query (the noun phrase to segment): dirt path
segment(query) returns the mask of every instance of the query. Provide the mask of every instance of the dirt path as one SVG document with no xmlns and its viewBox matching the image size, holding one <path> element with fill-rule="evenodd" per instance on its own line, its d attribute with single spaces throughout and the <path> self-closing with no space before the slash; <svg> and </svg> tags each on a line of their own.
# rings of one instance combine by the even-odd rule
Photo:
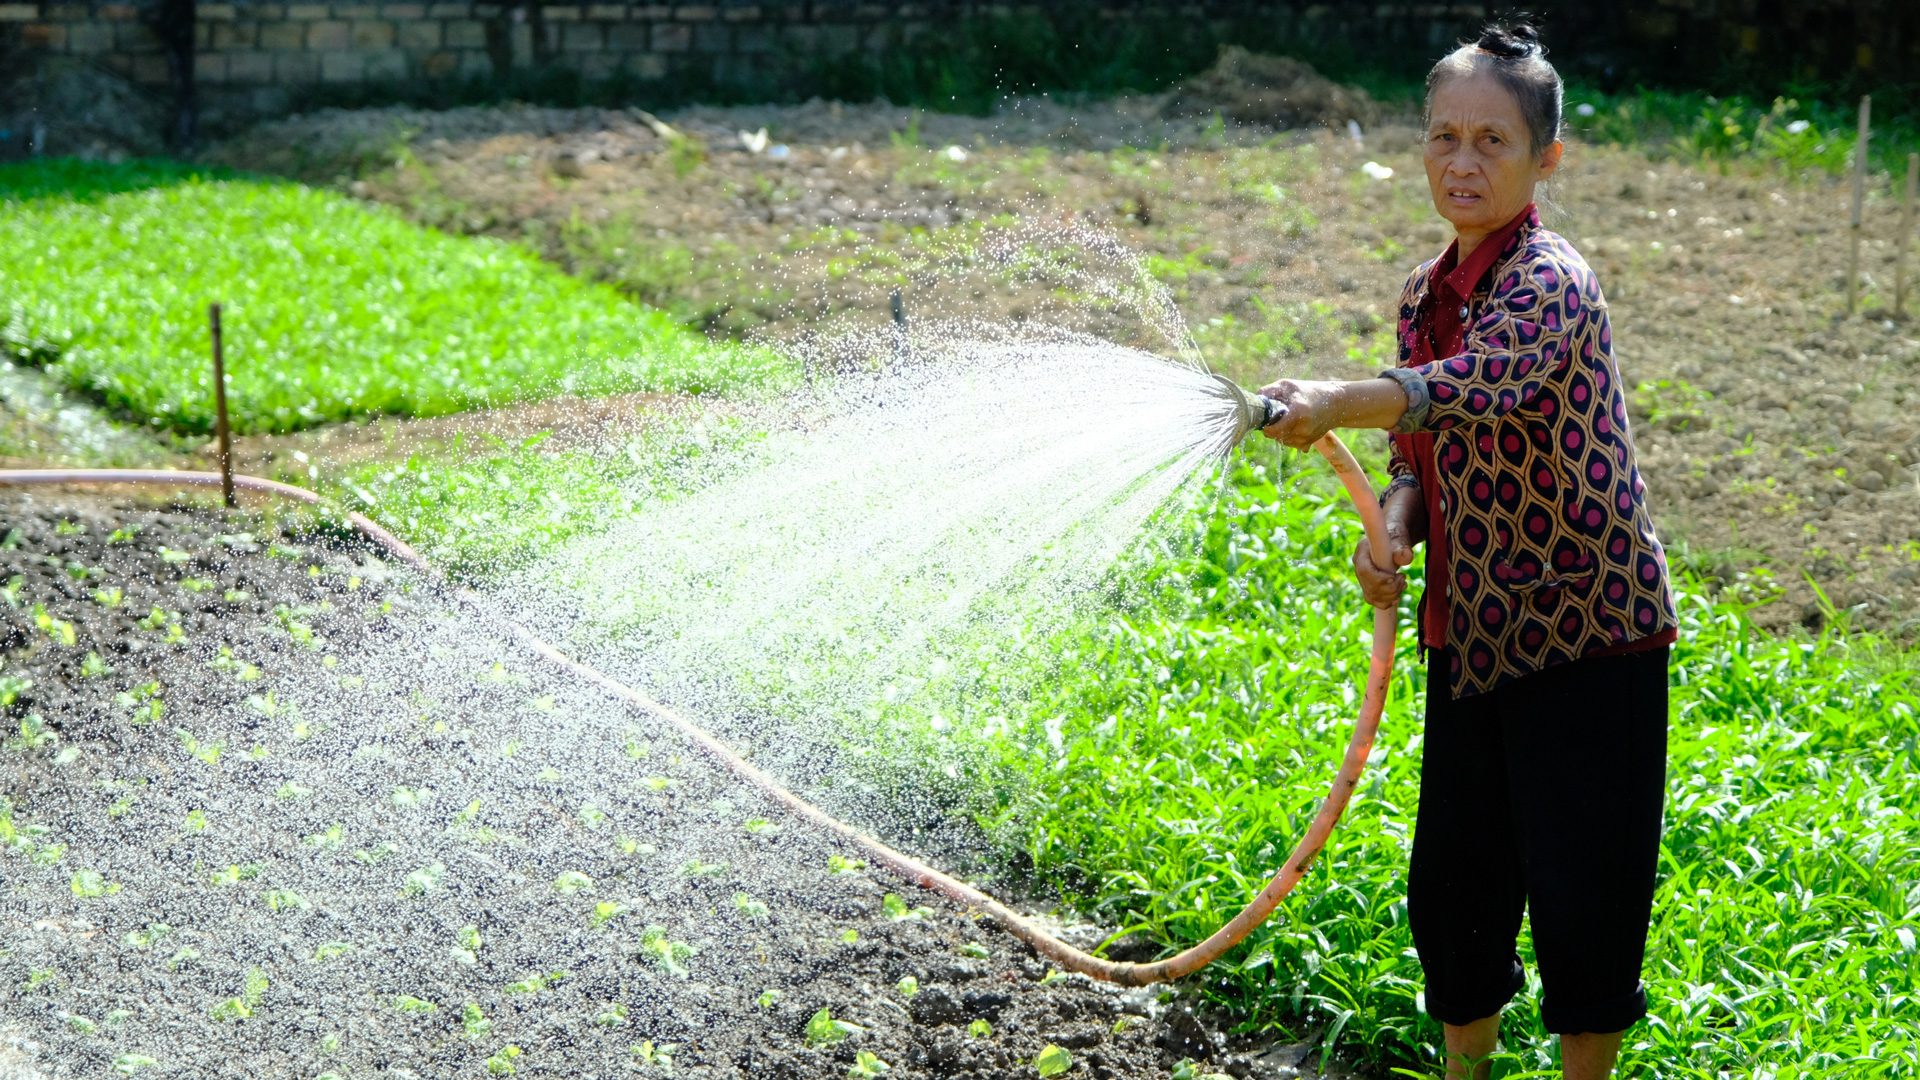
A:
<svg viewBox="0 0 1920 1080">
<path fill-rule="evenodd" d="M 334 534 L 292 533 L 254 517 L 141 508 L 44 492 L 0 495 L 4 712 L 10 739 L 0 751 L 0 860 L 7 886 L 0 910 L 0 1077 L 16 1080 L 72 1075 L 422 1077 L 501 1075 L 843 1078 L 866 1052 L 892 1066 L 891 1076 L 1025 1076 L 1044 1045 L 1062 1045 L 1092 1077 L 1161 1077 L 1178 1059 L 1214 1056 L 1241 1076 L 1292 1076 L 1308 1046 L 1223 1047 L 1202 1023 L 1145 995 L 1063 978 L 988 923 L 858 866 L 835 870 L 839 853 L 596 692 L 563 682 L 432 590 Z M 808 1049 L 806 1029 L 822 1008 L 859 1029 L 835 1044 Z"/>
</svg>

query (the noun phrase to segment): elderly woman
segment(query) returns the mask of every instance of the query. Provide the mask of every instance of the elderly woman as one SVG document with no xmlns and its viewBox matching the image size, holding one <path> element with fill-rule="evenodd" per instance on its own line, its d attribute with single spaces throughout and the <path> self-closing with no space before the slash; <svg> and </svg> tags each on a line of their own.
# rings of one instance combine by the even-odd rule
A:
<svg viewBox="0 0 1920 1080">
<path fill-rule="evenodd" d="M 1392 481 L 1382 497 L 1395 565 L 1376 566 L 1363 542 L 1353 560 L 1364 595 L 1378 607 L 1398 603 L 1414 544 L 1427 544 L 1418 630 L 1429 668 L 1420 801 L 1408 881 L 1409 920 L 1426 979 L 1426 1011 L 1444 1024 L 1450 1074 L 1485 1076 L 1502 1009 L 1525 981 L 1515 945 L 1523 913 L 1530 913 L 1547 1030 L 1559 1034 L 1566 1080 L 1610 1076 L 1624 1030 L 1646 1014 L 1640 973 L 1654 890 L 1665 777 L 1668 651 L 1677 623 L 1665 565 L 1635 461 L 1604 296 L 1591 269 L 1566 240 L 1542 227 L 1533 193 L 1561 161 L 1562 84 L 1528 25 L 1490 30 L 1440 61 L 1427 78 L 1425 167 L 1436 210 L 1455 227 L 1456 242 L 1408 278 L 1399 306 L 1399 367 L 1359 382 L 1280 381 L 1262 391 L 1291 410 L 1265 433 L 1299 449 L 1337 426 L 1390 429 Z"/>
</svg>

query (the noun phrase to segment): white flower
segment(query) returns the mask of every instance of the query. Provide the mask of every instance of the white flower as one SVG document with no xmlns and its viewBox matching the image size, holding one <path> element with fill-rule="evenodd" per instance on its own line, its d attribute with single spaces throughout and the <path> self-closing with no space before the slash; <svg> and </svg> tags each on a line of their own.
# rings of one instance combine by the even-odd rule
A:
<svg viewBox="0 0 1920 1080">
<path fill-rule="evenodd" d="M 767 128 L 763 127 L 754 132 L 739 130 L 738 135 L 741 145 L 750 152 L 756 154 L 763 152 L 768 147 L 769 137 Z"/>
<path fill-rule="evenodd" d="M 967 152 L 962 148 L 956 145 L 949 145 L 942 153 L 948 159 L 955 162 L 963 162 L 967 160 L 968 156 Z"/>
<path fill-rule="evenodd" d="M 1809 121 L 1805 120 L 1797 120 L 1789 123 L 1786 127 L 1788 133 L 1796 135 L 1803 133 L 1811 126 Z"/>
<path fill-rule="evenodd" d="M 1591 103 L 1581 103 L 1576 106 L 1575 111 L 1578 116 L 1585 117 L 1590 117 L 1596 114 L 1596 108 Z"/>
<path fill-rule="evenodd" d="M 1391 178 L 1394 174 L 1394 170 L 1375 161 L 1368 161 L 1361 168 L 1364 173 L 1377 180 L 1385 180 Z"/>
</svg>

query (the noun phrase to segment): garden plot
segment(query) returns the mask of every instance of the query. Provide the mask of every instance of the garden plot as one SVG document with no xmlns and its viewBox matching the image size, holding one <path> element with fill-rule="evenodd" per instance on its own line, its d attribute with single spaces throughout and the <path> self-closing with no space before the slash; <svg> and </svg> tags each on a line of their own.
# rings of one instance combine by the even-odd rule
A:
<svg viewBox="0 0 1920 1080">
<path fill-rule="evenodd" d="M 641 1075 L 823 1077 L 1033 1075 L 1065 1054 L 1091 1077 L 1197 1075 L 1180 1061 L 1225 1052 L 1201 1022 L 1152 998 L 1057 975 L 990 924 L 877 874 L 782 815 L 601 694 L 553 677 L 482 618 L 332 531 L 298 532 L 256 517 L 134 508 L 43 494 L 5 496 L 0 560 L 8 786 L 0 814 L 6 901 L 0 911 L 0 1075 L 263 1076 Z M 1239 1058 L 1235 1071 L 1291 1076 L 1304 1047 Z"/>
</svg>

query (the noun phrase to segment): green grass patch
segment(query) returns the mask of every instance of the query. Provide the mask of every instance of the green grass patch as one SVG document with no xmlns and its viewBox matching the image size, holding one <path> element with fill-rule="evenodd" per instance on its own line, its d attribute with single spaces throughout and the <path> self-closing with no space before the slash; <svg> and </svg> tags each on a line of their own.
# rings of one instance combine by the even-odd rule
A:
<svg viewBox="0 0 1920 1080">
<path fill-rule="evenodd" d="M 110 408 L 159 428 L 197 434 L 212 430 L 207 304 L 223 302 L 231 410 L 239 433 L 281 431 L 370 414 L 435 415 L 561 393 L 599 394 L 631 390 L 730 393 L 778 383 L 787 376 L 785 361 L 765 351 L 712 345 L 662 313 L 630 303 L 613 289 L 573 279 L 522 248 L 490 240 L 455 238 L 405 223 L 389 212 L 304 186 L 238 178 L 209 179 L 166 166 L 84 166 L 70 161 L 0 169 L 0 246 L 11 254 L 0 267 L 0 340 L 15 358 L 40 364 Z"/>
</svg>

